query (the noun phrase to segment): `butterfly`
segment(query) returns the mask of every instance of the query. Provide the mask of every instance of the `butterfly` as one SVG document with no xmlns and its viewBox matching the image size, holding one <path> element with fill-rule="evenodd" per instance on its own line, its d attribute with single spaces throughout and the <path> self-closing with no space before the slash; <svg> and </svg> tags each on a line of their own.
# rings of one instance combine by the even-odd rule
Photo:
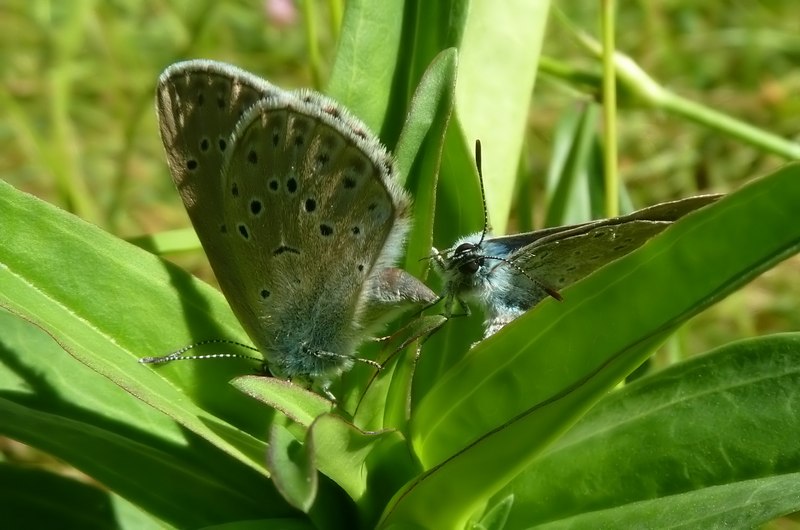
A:
<svg viewBox="0 0 800 530">
<path fill-rule="evenodd" d="M 405 304 L 427 304 L 436 299 L 435 293 L 409 273 L 393 266 L 398 259 L 411 221 L 411 199 L 397 181 L 397 169 L 392 157 L 368 127 L 332 99 L 310 90 L 285 91 L 250 73 L 227 64 L 206 60 L 194 60 L 170 65 L 159 78 L 156 105 L 160 131 L 171 175 L 227 301 L 273 375 L 305 384 L 334 399 L 329 386 L 358 359 L 353 353 L 390 311 Z"/>
<path fill-rule="evenodd" d="M 566 226 L 547 228 L 525 233 L 495 237 L 489 234 L 486 225 L 483 231 L 462 237 L 450 248 L 441 252 L 433 248 L 433 267 L 443 279 L 443 289 L 439 299 L 444 299 L 445 317 L 453 316 L 458 307 L 464 313 L 470 313 L 466 301 L 472 301 L 484 309 L 486 316 L 484 337 L 488 337 L 549 296 L 561 301 L 560 290 L 589 275 L 598 269 L 633 251 L 682 217 L 719 199 L 722 195 L 702 195 L 655 205 L 623 216 Z M 476 162 L 480 173 L 480 143 L 476 142 Z"/>
</svg>

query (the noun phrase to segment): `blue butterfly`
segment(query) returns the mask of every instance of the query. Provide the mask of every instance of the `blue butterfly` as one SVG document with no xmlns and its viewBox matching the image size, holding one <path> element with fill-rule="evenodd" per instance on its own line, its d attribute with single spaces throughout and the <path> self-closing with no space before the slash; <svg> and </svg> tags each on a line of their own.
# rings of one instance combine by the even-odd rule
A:
<svg viewBox="0 0 800 530">
<path fill-rule="evenodd" d="M 486 315 L 485 338 L 493 334 L 547 297 L 561 300 L 560 290 L 631 252 L 684 216 L 719 199 L 722 195 L 702 195 L 656 205 L 623 216 L 566 226 L 547 228 L 525 233 L 495 237 L 490 234 L 485 226 L 483 231 L 462 237 L 449 249 L 442 251 L 433 248 L 433 265 L 445 283 L 439 299 L 444 299 L 446 318 L 459 311 L 469 314 L 468 300 L 483 307 Z M 476 161 L 480 175 L 480 143 L 476 142 Z"/>
</svg>

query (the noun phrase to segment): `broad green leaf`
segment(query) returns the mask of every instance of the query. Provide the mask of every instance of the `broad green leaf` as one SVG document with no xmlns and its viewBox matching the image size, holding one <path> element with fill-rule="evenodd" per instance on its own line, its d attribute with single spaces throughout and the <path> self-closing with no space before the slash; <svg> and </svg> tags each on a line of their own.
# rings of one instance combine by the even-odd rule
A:
<svg viewBox="0 0 800 530">
<path fill-rule="evenodd" d="M 262 520 L 256 520 L 238 521 L 231 523 L 203 527 L 203 530 L 262 530 L 266 529 L 289 530 L 318 530 L 318 527 L 306 520 L 292 519 L 264 519 Z"/>
<path fill-rule="evenodd" d="M 501 2 L 486 0 L 472 0 L 459 49 L 459 77 L 456 89 L 456 113 L 469 143 L 481 138 L 484 152 L 484 174 L 487 204 L 491 221 L 496 233 L 504 233 L 510 210 L 523 137 L 549 9 L 549 1 L 508 0 Z"/>
<path fill-rule="evenodd" d="M 270 428 L 269 447 L 267 454 L 267 460 L 272 471 L 272 481 L 285 499 L 293 506 L 307 513 L 313 504 L 317 494 L 318 483 L 317 474 L 311 454 L 314 444 L 308 440 L 302 443 L 283 425 L 276 420 Z"/>
<path fill-rule="evenodd" d="M 397 154 L 401 172 L 406 178 L 406 186 L 414 192 L 414 223 L 407 245 L 407 255 L 404 268 L 417 277 L 422 277 L 427 266 L 420 258 L 427 256 L 431 248 L 436 199 L 436 193 L 445 136 L 452 111 L 457 61 L 455 49 L 448 49 L 438 55 L 424 74 L 411 102 L 409 114 L 398 143 Z M 415 169 L 412 173 L 412 164 Z"/>
<path fill-rule="evenodd" d="M 397 149 L 398 172 L 415 197 L 412 214 L 413 224 L 407 239 L 406 261 L 403 266 L 405 270 L 418 277 L 423 276 L 427 264 L 419 259 L 429 255 L 436 197 L 436 186 L 441 158 L 442 144 L 452 107 L 456 58 L 455 51 L 451 49 L 438 55 L 425 73 L 415 93 Z M 403 406 L 403 413 L 398 415 L 395 407 L 395 418 L 406 422 L 407 397 L 410 375 L 407 370 L 398 375 L 403 380 L 391 383 L 399 390 L 392 392 L 394 402 Z M 370 395 L 375 396 L 375 387 L 370 383 L 376 379 L 376 374 L 357 368 L 344 376 L 350 387 L 364 388 L 371 387 Z M 395 347 L 380 346 L 371 348 L 366 344 L 361 350 L 361 355 L 380 360 L 397 353 Z M 362 393 L 345 395 L 342 403 L 344 410 L 354 410 L 353 402 L 363 403 Z M 387 369 L 382 370 L 379 377 L 385 382 L 389 382 L 397 365 L 391 364 Z M 386 403 L 385 395 L 368 406 L 374 412 L 379 407 L 378 402 Z M 403 428 L 395 422 L 389 422 L 389 426 Z M 380 349 L 379 353 L 372 355 L 368 351 Z M 352 384 L 361 380 L 364 384 Z"/>
<path fill-rule="evenodd" d="M 661 499 L 655 499 L 580 515 L 565 520 L 525 527 L 531 530 L 585 529 L 589 530 L 643 527 L 680 530 L 689 530 L 711 528 L 757 528 L 762 524 L 777 517 L 790 514 L 798 510 L 800 494 L 800 473 L 783 475 L 706 488 Z"/>
<path fill-rule="evenodd" d="M 126 429 L 118 426 L 116 430 L 94 426 L 88 411 L 84 411 L 85 421 L 33 409 L 0 397 L 0 433 L 55 455 L 110 487 L 118 494 L 163 520 L 180 527 L 193 527 L 204 524 L 228 521 L 232 517 L 288 516 L 293 512 L 277 495 L 269 481 L 235 460 L 225 458 L 221 452 L 209 451 L 202 440 L 190 437 L 188 441 L 196 445 L 163 447 L 163 441 L 154 438 L 151 446 L 126 436 Z M 28 491 L 28 495 L 42 495 L 43 491 L 39 488 Z"/>
<path fill-rule="evenodd" d="M 424 277 L 428 266 L 424 258 L 430 254 L 437 197 L 437 187 L 445 146 L 446 134 L 453 106 L 457 56 L 453 48 L 439 53 L 425 73 L 411 103 L 411 114 L 398 144 L 398 154 L 410 149 L 406 145 L 419 143 L 420 150 L 406 186 L 414 191 L 415 198 L 414 213 L 414 226 L 408 240 L 405 269 L 419 277 Z M 408 353 L 394 366 L 392 384 L 384 414 L 384 426 L 404 429 L 409 415 L 410 394 L 416 365 L 416 353 Z"/>
<path fill-rule="evenodd" d="M 401 183 L 405 183 L 411 172 L 411 168 L 426 137 L 441 134 L 446 127 L 452 105 L 457 63 L 457 53 L 455 49 L 448 49 L 438 54 L 426 70 L 414 93 L 395 151 Z M 434 125 L 439 125 L 434 130 Z"/>
<path fill-rule="evenodd" d="M 3 525 L 8 528 L 57 528 L 65 530 L 105 530 L 109 529 L 130 530 L 153 530 L 171 528 L 167 524 L 151 516 L 112 493 L 93 485 L 43 470 L 5 464 L 0 464 L 0 511 L 3 515 Z"/>
<path fill-rule="evenodd" d="M 397 61 L 398 65 L 395 75 L 391 105 L 388 110 L 386 123 L 383 132 L 388 142 L 396 141 L 402 134 L 400 126 L 405 123 L 409 108 L 424 77 L 429 76 L 429 68 L 440 60 L 440 54 L 457 48 L 462 34 L 469 0 L 446 0 L 438 2 L 430 2 L 423 0 L 404 0 L 403 33 Z"/>
<path fill-rule="evenodd" d="M 155 437 L 167 444 L 178 446 L 188 444 L 186 434 L 176 422 L 139 400 L 133 399 L 117 385 L 83 365 L 78 363 L 62 349 L 54 339 L 38 327 L 7 311 L 0 309 L 0 396 L 24 406 L 44 410 L 56 410 L 62 416 L 82 419 L 86 411 L 91 411 L 94 421 L 99 426 L 111 429 L 125 425 L 128 429 L 128 436 L 151 446 Z M 145 432 L 141 432 L 139 427 L 146 426 Z M 0 417 L 0 426 L 5 424 Z"/>
<path fill-rule="evenodd" d="M 305 427 L 309 427 L 316 417 L 333 409 L 333 404 L 322 396 L 304 389 L 285 380 L 270 377 L 249 375 L 236 378 L 230 383 L 236 388 L 248 395 L 280 411 L 299 424 Z"/>
<path fill-rule="evenodd" d="M 416 14 L 421 52 L 453 39 L 459 43 L 459 73 L 456 88 L 456 111 L 447 130 L 438 184 L 434 241 L 439 249 L 449 248 L 458 238 L 482 229 L 484 222 L 483 204 L 473 157 L 475 139 L 481 139 L 484 147 L 484 172 L 491 223 L 499 231 L 503 231 L 508 216 L 522 141 L 522 133 L 531 95 L 549 2 L 494 2 L 476 0 L 469 2 L 450 2 L 446 19 L 443 8 L 432 15 L 422 7 Z M 429 340 L 426 349 L 437 353 L 421 357 L 415 378 L 413 404 L 479 336 L 475 333 L 480 326 L 480 314 L 472 318 L 453 321 Z M 438 21 L 438 34 L 425 25 L 429 20 Z M 441 32 L 446 20 L 452 23 L 445 34 Z M 436 37 L 423 37 L 424 30 Z"/>
<path fill-rule="evenodd" d="M 690 215 L 635 252 L 564 291 L 564 303 L 547 300 L 478 347 L 443 377 L 421 405 L 413 426 L 418 429 L 413 440 L 423 461 L 430 466 L 448 457 L 446 440 L 454 440 L 481 424 L 473 436 L 485 432 L 480 428 L 495 427 L 549 398 L 595 374 L 598 370 L 611 380 L 626 373 L 628 363 L 617 362 L 617 357 L 640 343 L 666 331 L 772 265 L 797 252 L 800 241 L 800 225 L 787 226 L 794 199 L 800 196 L 800 165 L 790 165 L 769 176 L 756 181 L 712 205 Z M 493 413 L 482 418 L 483 391 L 495 395 Z M 676 270 L 680 271 L 681 288 L 677 293 L 672 280 Z M 541 387 L 530 389 L 531 375 L 543 382 Z M 611 362 L 615 367 L 613 376 L 600 368 Z M 558 355 L 558 364 L 553 366 L 553 355 Z M 507 415 L 497 414 L 507 405 Z M 449 450 L 459 450 L 455 443 Z M 453 402 L 454 395 L 463 397 Z"/>
<path fill-rule="evenodd" d="M 344 105 L 376 132 L 381 130 L 391 99 L 392 87 L 401 39 L 404 1 L 374 2 L 366 0 L 353 0 L 347 2 L 334 65 L 326 93 Z"/>
<path fill-rule="evenodd" d="M 73 359 L 44 332 L 10 313 L 0 310 L 0 409 L 0 434 L 45 451 L 100 481 L 105 486 L 163 520 L 182 527 L 228 520 L 246 513 L 253 517 L 284 516 L 292 513 L 263 475 L 222 452 L 204 440 L 188 431 L 159 411 L 132 397 L 116 384 Z M 188 509 L 186 504 L 174 503 L 175 492 L 183 490 L 189 482 L 194 488 L 184 498 L 216 498 L 216 503 Z M 254 501 L 247 491 L 259 491 L 260 498 Z M 40 487 L 24 494 L 40 496 Z"/>
<path fill-rule="evenodd" d="M 384 521 L 421 521 L 435 511 L 434 525 L 464 521 L 485 496 L 497 490 L 519 473 L 546 445 L 578 419 L 595 401 L 649 356 L 650 350 L 680 323 L 800 249 L 800 225 L 793 222 L 796 204 L 800 203 L 800 165 L 789 165 L 769 176 L 756 181 L 716 203 L 685 218 L 641 248 L 564 291 L 564 303 L 548 300 L 481 344 L 444 375 L 421 402 L 411 425 L 414 450 L 429 472 L 411 483 L 394 500 L 398 503 L 387 511 Z M 451 495 L 463 504 L 433 508 L 429 500 L 438 495 Z"/>
<path fill-rule="evenodd" d="M 436 56 L 422 77 L 410 104 L 409 111 L 397 145 L 396 152 L 401 179 L 415 196 L 413 228 L 409 239 L 405 269 L 418 276 L 425 269 L 418 259 L 429 254 L 435 206 L 435 200 L 439 169 L 441 162 L 442 144 L 453 106 L 453 94 L 457 63 L 457 56 L 454 49 L 448 49 Z"/>
<path fill-rule="evenodd" d="M 269 417 L 259 405 L 227 385 L 233 373 L 252 369 L 240 361 L 173 362 L 165 366 L 140 365 L 137 358 L 165 353 L 185 345 L 211 338 L 247 340 L 220 293 L 175 267 L 48 204 L 0 182 L 0 223 L 5 229 L 0 255 L 0 305 L 35 324 L 52 336 L 75 362 L 67 364 L 60 377 L 79 377 L 85 366 L 122 387 L 127 393 L 113 396 L 112 406 L 126 407 L 125 400 L 140 399 L 266 476 L 262 458 L 267 446 L 250 433 L 261 433 Z M 30 355 L 26 357 L 33 369 L 49 360 Z"/>
<path fill-rule="evenodd" d="M 800 333 L 764 337 L 733 343 L 641 379 L 605 397 L 564 436 L 498 494 L 498 498 L 515 497 L 509 520 L 509 527 L 525 527 L 543 522 L 570 521 L 584 513 L 586 523 L 601 509 L 625 519 L 637 513 L 640 525 L 652 528 L 672 527 L 677 513 L 703 527 L 722 527 L 737 519 L 751 521 L 734 527 L 751 527 L 791 511 L 800 511 L 800 489 L 793 488 L 793 504 L 786 492 L 780 492 L 789 477 L 800 473 L 800 448 L 795 441 L 800 437 L 800 393 Z M 749 498 L 744 495 L 747 487 L 764 488 Z M 698 503 L 690 509 L 684 504 L 690 498 Z M 775 502 L 773 512 L 763 504 Z"/>
<path fill-rule="evenodd" d="M 480 521 L 472 527 L 476 530 L 502 530 L 506 528 L 509 515 L 514 503 L 514 495 L 509 495 L 498 502 L 481 517 Z"/>
<path fill-rule="evenodd" d="M 128 239 L 129 242 L 149 252 L 160 255 L 199 249 L 201 246 L 200 242 L 193 228 L 179 229 L 161 232 L 156 234 L 146 235 Z"/>
<path fill-rule="evenodd" d="M 419 472 L 419 467 L 412 459 L 405 440 L 398 431 L 364 432 L 338 417 L 330 414 L 318 417 L 308 432 L 318 469 L 342 487 L 355 502 L 360 513 L 360 519 L 369 527 L 373 527 L 383 508 L 394 493 L 409 479 Z"/>
<path fill-rule="evenodd" d="M 403 80 L 408 84 L 406 94 L 410 95 L 414 90 L 418 80 L 436 55 L 449 48 L 458 47 L 462 37 L 471 0 L 447 0 L 433 3 L 422 0 L 406 1 L 406 16 L 408 33 L 412 36 L 413 40 L 401 48 L 400 62 L 407 68 L 400 74 L 408 76 Z"/>
<path fill-rule="evenodd" d="M 438 185 L 436 204 L 436 222 L 434 226 L 434 244 L 441 250 L 448 248 L 460 237 L 481 230 L 484 220 L 478 175 L 473 156 L 473 142 L 468 147 L 456 115 L 452 117 L 446 134 Z M 422 355 L 416 368 L 412 398 L 412 410 L 420 396 L 427 393 L 430 387 L 438 380 L 442 373 L 460 359 L 471 343 L 479 338 L 480 314 L 469 318 L 454 318 L 427 341 Z M 429 282 L 434 290 L 441 289 L 441 283 L 436 275 L 430 275 Z M 432 311 L 441 311 L 437 305 Z"/>
</svg>

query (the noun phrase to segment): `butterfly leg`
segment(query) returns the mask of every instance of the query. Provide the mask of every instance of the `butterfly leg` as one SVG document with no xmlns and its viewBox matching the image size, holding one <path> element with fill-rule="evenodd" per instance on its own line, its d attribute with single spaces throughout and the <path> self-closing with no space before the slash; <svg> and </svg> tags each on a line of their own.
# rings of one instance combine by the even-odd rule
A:
<svg viewBox="0 0 800 530">
<path fill-rule="evenodd" d="M 461 299 L 449 292 L 444 298 L 446 298 L 443 314 L 444 318 L 467 317 L 471 315 L 471 310 L 464 300 Z M 460 312 L 456 312 L 453 307 L 457 304 Z"/>
<path fill-rule="evenodd" d="M 318 388 L 322 393 L 326 397 L 333 403 L 336 404 L 337 400 L 336 396 L 330 391 L 330 386 L 332 383 L 330 379 L 328 379 Z"/>
<path fill-rule="evenodd" d="M 441 252 L 435 247 L 431 247 L 431 254 L 430 258 L 434 264 L 440 271 L 444 271 L 446 267 L 445 259 Z"/>
</svg>

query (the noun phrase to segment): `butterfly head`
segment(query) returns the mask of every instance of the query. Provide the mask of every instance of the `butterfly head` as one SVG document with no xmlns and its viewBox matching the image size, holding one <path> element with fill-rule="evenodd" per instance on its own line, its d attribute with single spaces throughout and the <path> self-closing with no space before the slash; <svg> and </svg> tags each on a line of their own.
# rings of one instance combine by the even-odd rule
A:
<svg viewBox="0 0 800 530">
<path fill-rule="evenodd" d="M 485 257 L 481 253 L 481 247 L 480 243 L 465 242 L 460 244 L 453 250 L 447 267 L 448 269 L 457 270 L 459 274 L 468 276 L 476 274 L 485 263 Z"/>
<path fill-rule="evenodd" d="M 452 314 L 456 302 L 466 311 L 465 300 L 475 296 L 479 297 L 491 287 L 493 279 L 493 271 L 497 264 L 503 263 L 487 253 L 483 243 L 483 233 L 476 233 L 461 239 L 452 248 L 441 251 L 434 249 L 432 257 L 434 267 L 443 281 L 442 299 L 445 298 L 446 313 Z"/>
</svg>

